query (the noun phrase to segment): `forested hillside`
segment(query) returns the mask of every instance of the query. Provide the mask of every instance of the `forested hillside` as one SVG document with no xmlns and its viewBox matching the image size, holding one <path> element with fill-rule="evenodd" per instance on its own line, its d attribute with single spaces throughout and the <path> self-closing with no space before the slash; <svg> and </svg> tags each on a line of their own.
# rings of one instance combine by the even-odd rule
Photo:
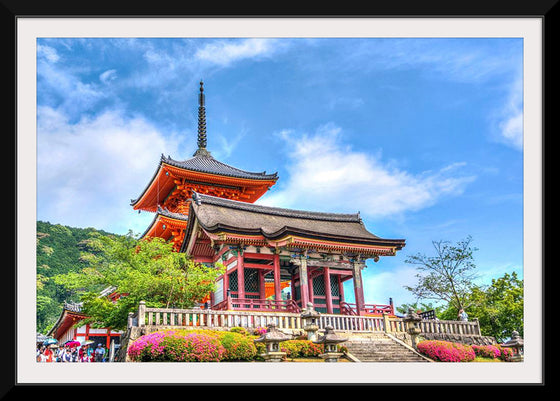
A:
<svg viewBox="0 0 560 401">
<path fill-rule="evenodd" d="M 79 270 L 85 266 L 85 262 L 81 259 L 81 255 L 84 250 L 84 241 L 88 239 L 93 231 L 106 235 L 111 234 L 106 232 L 92 228 L 75 228 L 47 222 L 37 221 L 37 228 L 37 332 L 45 334 L 57 320 L 60 315 L 64 301 L 80 301 L 75 296 L 54 283 L 51 278 L 56 275 Z"/>
</svg>

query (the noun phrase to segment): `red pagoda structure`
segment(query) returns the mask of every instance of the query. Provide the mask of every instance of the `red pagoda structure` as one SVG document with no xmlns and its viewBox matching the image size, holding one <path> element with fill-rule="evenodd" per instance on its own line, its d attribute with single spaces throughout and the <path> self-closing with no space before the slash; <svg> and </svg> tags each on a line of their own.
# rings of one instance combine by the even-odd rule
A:
<svg viewBox="0 0 560 401">
<path fill-rule="evenodd" d="M 323 213 L 255 205 L 254 202 L 276 183 L 278 175 L 243 171 L 215 160 L 206 149 L 206 122 L 203 86 L 201 81 L 200 87 L 198 117 L 198 148 L 191 159 L 179 161 L 163 156 L 153 177 L 139 198 L 130 202 L 134 209 L 155 212 L 155 217 L 142 237 L 159 237 L 173 242 L 176 250 L 190 255 L 194 261 L 210 265 L 219 262 L 226 266 L 226 273 L 216 280 L 216 290 L 207 297 L 209 308 L 219 310 L 246 310 L 300 312 L 311 302 L 317 311 L 322 313 L 363 315 L 394 314 L 393 305 L 365 304 L 362 272 L 367 259 L 378 261 L 381 256 L 393 256 L 405 246 L 405 239 L 382 239 L 367 230 L 358 214 Z M 346 303 L 343 282 L 352 279 L 355 303 Z"/>
<path fill-rule="evenodd" d="M 193 192 L 246 202 L 254 202 L 276 183 L 278 178 L 276 173 L 270 174 L 263 172 L 247 172 L 225 164 L 213 158 L 210 152 L 206 148 L 206 127 L 205 98 L 202 81 L 200 84 L 199 104 L 198 113 L 198 148 L 191 159 L 178 161 L 162 155 L 158 166 L 152 178 L 140 196 L 130 202 L 134 209 L 155 212 L 155 218 L 141 237 L 159 237 L 173 242 L 177 251 L 182 241 L 188 218 L 189 206 Z"/>
</svg>

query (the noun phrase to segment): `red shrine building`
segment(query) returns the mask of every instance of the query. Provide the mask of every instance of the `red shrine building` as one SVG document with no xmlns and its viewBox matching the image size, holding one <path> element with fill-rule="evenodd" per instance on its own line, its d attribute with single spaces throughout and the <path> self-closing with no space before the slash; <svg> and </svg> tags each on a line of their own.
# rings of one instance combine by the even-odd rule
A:
<svg viewBox="0 0 560 401">
<path fill-rule="evenodd" d="M 217 310 L 244 310 L 300 312 L 310 303 L 320 313 L 364 315 L 394 314 L 393 305 L 381 305 L 365 303 L 362 273 L 366 260 L 372 259 L 376 262 L 383 256 L 393 256 L 405 246 L 405 240 L 380 238 L 367 230 L 358 214 L 327 213 L 286 209 L 253 204 L 275 184 L 278 178 L 277 174 L 244 171 L 216 160 L 207 149 L 205 97 L 202 81 L 200 85 L 198 116 L 198 148 L 191 159 L 180 161 L 162 156 L 153 177 L 139 197 L 131 202 L 133 209 L 154 212 L 154 218 L 141 237 L 160 237 L 173 243 L 176 250 L 188 254 L 196 262 L 212 265 L 221 262 L 227 270 L 216 282 L 216 290 L 206 298 L 206 307 Z M 343 282 L 352 281 L 354 303 L 346 302 Z"/>
</svg>

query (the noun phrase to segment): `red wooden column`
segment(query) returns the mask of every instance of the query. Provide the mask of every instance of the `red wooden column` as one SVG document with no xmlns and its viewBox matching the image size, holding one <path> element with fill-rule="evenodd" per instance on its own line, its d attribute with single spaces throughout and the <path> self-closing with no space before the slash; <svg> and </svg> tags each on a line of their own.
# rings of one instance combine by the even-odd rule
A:
<svg viewBox="0 0 560 401">
<path fill-rule="evenodd" d="M 280 263 L 279 254 L 274 254 L 273 261 L 273 268 L 274 284 L 275 296 L 275 300 L 278 301 L 281 299 L 281 293 L 280 272 Z"/>
<path fill-rule="evenodd" d="M 329 267 L 325 267 L 323 268 L 324 272 L 325 293 L 326 299 L 327 313 L 330 314 L 334 313 L 333 312 L 333 305 L 332 300 L 331 285 Z"/>
<path fill-rule="evenodd" d="M 245 298 L 245 291 L 244 268 L 244 264 L 243 251 L 241 248 L 237 250 L 237 263 L 238 285 L 238 298 Z"/>
<path fill-rule="evenodd" d="M 359 261 L 352 262 L 353 274 L 354 289 L 356 306 L 356 311 L 358 315 L 362 315 L 365 308 L 365 303 L 364 298 L 362 277 L 361 273 L 361 269 L 364 264 Z"/>
</svg>

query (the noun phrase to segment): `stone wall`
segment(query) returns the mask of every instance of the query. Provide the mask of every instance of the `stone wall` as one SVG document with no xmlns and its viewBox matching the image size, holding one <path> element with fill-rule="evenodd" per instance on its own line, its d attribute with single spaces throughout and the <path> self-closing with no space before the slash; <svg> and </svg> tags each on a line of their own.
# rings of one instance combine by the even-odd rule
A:
<svg viewBox="0 0 560 401">
<path fill-rule="evenodd" d="M 421 333 L 420 336 L 419 341 L 426 340 L 433 340 L 453 342 L 461 343 L 471 345 L 496 345 L 497 343 L 494 337 L 486 336 L 462 335 L 455 334 L 437 333 Z"/>
</svg>

